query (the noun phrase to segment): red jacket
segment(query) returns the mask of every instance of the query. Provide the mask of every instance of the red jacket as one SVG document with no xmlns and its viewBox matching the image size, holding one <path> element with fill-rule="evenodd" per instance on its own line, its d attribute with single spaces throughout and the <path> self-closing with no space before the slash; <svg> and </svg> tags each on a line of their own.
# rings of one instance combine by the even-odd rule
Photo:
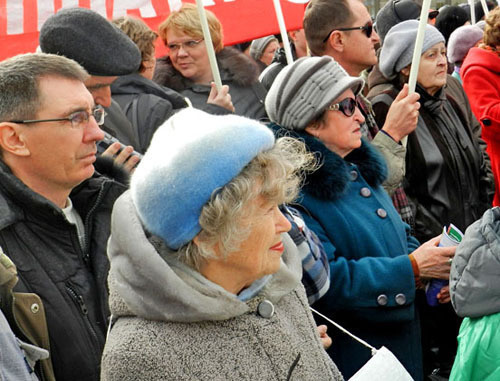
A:
<svg viewBox="0 0 500 381">
<path fill-rule="evenodd" d="M 469 51 L 462 65 L 460 73 L 465 91 L 469 99 L 472 111 L 482 126 L 482 138 L 487 142 L 487 152 L 490 156 L 491 164 L 495 182 L 495 194 L 493 204 L 495 206 L 500 206 L 500 56 L 495 52 L 479 48 L 472 48 Z"/>
<path fill-rule="evenodd" d="M 469 99 L 473 113 L 482 125 L 482 136 L 487 142 L 493 139 L 500 142 L 500 57 L 498 53 L 475 47 L 470 49 L 463 63 L 460 73 L 463 82 L 463 86 Z"/>
</svg>

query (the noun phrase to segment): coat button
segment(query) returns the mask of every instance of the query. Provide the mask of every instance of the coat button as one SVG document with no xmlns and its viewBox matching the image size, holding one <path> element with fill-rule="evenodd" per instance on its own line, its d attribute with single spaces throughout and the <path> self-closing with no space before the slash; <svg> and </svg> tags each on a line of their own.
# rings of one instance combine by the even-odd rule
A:
<svg viewBox="0 0 500 381">
<path fill-rule="evenodd" d="M 271 318 L 274 314 L 274 305 L 268 300 L 264 300 L 258 304 L 258 312 L 261 317 L 266 318 Z"/>
<path fill-rule="evenodd" d="M 382 294 L 377 297 L 377 302 L 380 306 L 384 306 L 387 305 L 388 301 L 388 299 L 386 295 L 384 294 Z"/>
<path fill-rule="evenodd" d="M 350 173 L 351 180 L 353 181 L 357 180 L 358 176 L 358 172 L 354 170 L 353 169 Z"/>
<path fill-rule="evenodd" d="M 32 313 L 35 314 L 39 312 L 40 308 L 39 304 L 37 303 L 33 303 L 30 308 Z"/>
<path fill-rule="evenodd" d="M 362 196 L 366 198 L 371 196 L 371 190 L 369 188 L 365 187 L 363 187 L 362 189 L 361 187 L 360 193 Z"/>
<path fill-rule="evenodd" d="M 395 302 L 399 305 L 404 305 L 406 302 L 406 296 L 404 294 L 400 293 L 395 296 Z"/>
<path fill-rule="evenodd" d="M 387 217 L 387 213 L 384 209 L 380 208 L 379 207 L 376 212 L 379 217 L 381 218 L 385 218 Z"/>
</svg>

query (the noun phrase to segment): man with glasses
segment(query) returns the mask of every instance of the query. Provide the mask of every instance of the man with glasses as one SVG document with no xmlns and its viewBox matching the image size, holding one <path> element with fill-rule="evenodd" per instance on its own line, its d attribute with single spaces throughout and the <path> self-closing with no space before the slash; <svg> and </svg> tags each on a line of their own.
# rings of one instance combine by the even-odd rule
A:
<svg viewBox="0 0 500 381">
<path fill-rule="evenodd" d="M 39 41 L 42 52 L 62 55 L 74 60 L 84 67 L 91 76 L 84 82 L 87 88 L 93 96 L 95 103 L 104 107 L 108 115 L 103 129 L 127 146 L 115 157 L 115 162 L 123 165 L 128 170 L 132 170 L 139 160 L 139 156 L 133 155 L 134 147 L 140 147 L 138 135 L 118 104 L 112 100 L 110 86 L 118 77 L 136 72 L 139 68 L 141 63 L 141 53 L 133 41 L 125 34 L 103 17 L 94 11 L 83 8 L 70 8 L 61 10 L 54 15 L 48 18 L 41 28 Z M 118 143 L 113 143 L 104 154 L 112 156 L 118 153 L 122 146 Z"/>
<path fill-rule="evenodd" d="M 58 55 L 36 53 L 13 57 L 0 63 L 0 246 L 17 267 L 19 281 L 13 291 L 24 293 L 30 301 L 20 306 L 22 314 L 9 314 L 4 310 L 19 337 L 49 350 L 55 376 L 59 380 L 98 380 L 101 353 L 104 345 L 108 314 L 106 279 L 109 267 L 106 252 L 107 241 L 110 231 L 110 219 L 113 203 L 126 188 L 122 184 L 93 172 L 96 159 L 96 143 L 105 136 L 99 126 L 103 124 L 105 116 L 102 106 L 96 104 L 85 83 L 90 78 L 86 71 L 74 61 Z M 43 364 L 42 369 L 37 369 L 39 376 L 47 377 L 47 364 Z M 24 320 L 30 320 L 33 324 L 16 326 Z"/>
<path fill-rule="evenodd" d="M 352 76 L 360 76 L 363 71 L 377 64 L 376 46 L 380 43 L 379 37 L 374 29 L 371 17 L 362 1 L 358 0 L 311 0 L 307 6 L 304 17 L 304 28 L 308 45 L 312 55 L 320 56 L 327 55 L 332 57 Z M 357 96 L 358 105 L 365 118 L 365 122 L 362 126 L 362 132 L 380 151 L 385 157 L 388 167 L 388 178 L 383 186 L 392 197 L 395 206 L 404 221 L 412 226 L 413 218 L 406 195 L 401 185 L 405 171 L 405 162 L 406 148 L 401 144 L 401 140 L 415 129 L 418 120 L 419 94 L 408 95 L 407 85 L 400 93 L 391 106 L 386 122 L 380 129 L 376 124 L 371 106 L 368 100 L 361 94 Z"/>
</svg>

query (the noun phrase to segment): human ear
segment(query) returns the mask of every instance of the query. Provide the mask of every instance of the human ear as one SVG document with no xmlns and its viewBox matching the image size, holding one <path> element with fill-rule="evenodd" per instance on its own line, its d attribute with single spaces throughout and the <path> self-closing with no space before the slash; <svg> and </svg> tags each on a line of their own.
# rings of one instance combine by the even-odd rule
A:
<svg viewBox="0 0 500 381">
<path fill-rule="evenodd" d="M 25 141 L 25 136 L 22 129 L 19 125 L 14 123 L 4 122 L 0 124 L 0 146 L 3 152 L 8 152 L 14 155 L 19 156 L 30 156 L 30 151 Z"/>
<path fill-rule="evenodd" d="M 401 68 L 401 73 L 407 77 L 409 76 L 411 68 L 411 65 L 409 65 L 407 66 L 402 69 Z"/>
<path fill-rule="evenodd" d="M 330 35 L 327 41 L 327 44 L 334 50 L 338 52 L 343 52 L 345 45 L 345 40 L 341 31 L 333 31 Z"/>
<path fill-rule="evenodd" d="M 310 125 L 305 128 L 305 132 L 312 136 L 319 139 L 318 126 L 313 124 L 311 125 Z"/>
<path fill-rule="evenodd" d="M 192 240 L 194 244 L 198 247 L 200 246 L 200 242 L 199 233 L 192 239 L 194 240 Z"/>
</svg>

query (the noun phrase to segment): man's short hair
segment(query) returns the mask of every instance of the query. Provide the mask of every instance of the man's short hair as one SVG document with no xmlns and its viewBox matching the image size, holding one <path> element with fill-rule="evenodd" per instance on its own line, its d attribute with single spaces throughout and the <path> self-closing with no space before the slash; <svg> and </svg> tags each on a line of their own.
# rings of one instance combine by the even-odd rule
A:
<svg viewBox="0 0 500 381">
<path fill-rule="evenodd" d="M 52 76 L 75 80 L 83 82 L 88 79 L 89 75 L 79 64 L 72 60 L 65 57 L 52 54 L 40 53 L 31 53 L 16 56 L 0 62 L 0 122 L 18 119 L 35 119 L 40 106 L 39 80 L 43 77 Z"/>
<path fill-rule="evenodd" d="M 311 0 L 306 8 L 304 16 L 303 25 L 308 45 L 312 55 L 319 56 L 323 55 L 326 47 L 326 42 L 322 42 L 334 28 L 338 28 L 349 27 L 354 15 L 352 14 L 349 6 L 346 0 Z"/>
</svg>

